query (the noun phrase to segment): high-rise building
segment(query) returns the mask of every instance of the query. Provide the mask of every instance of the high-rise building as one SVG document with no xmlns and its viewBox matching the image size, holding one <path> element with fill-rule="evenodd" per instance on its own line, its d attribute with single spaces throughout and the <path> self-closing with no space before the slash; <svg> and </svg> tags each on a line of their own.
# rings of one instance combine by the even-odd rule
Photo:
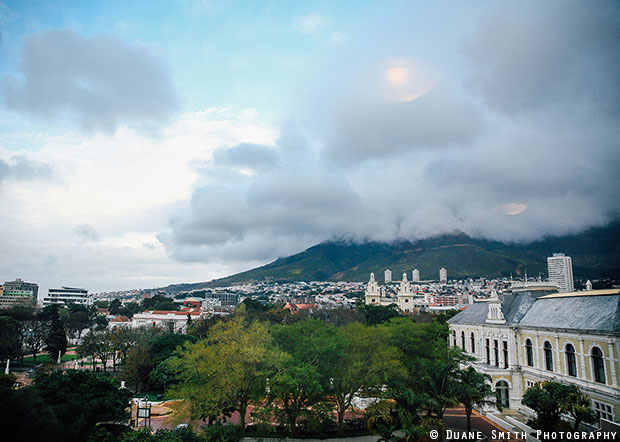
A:
<svg viewBox="0 0 620 442">
<path fill-rule="evenodd" d="M 387 269 L 386 269 L 384 273 L 384 277 L 385 283 L 388 283 L 392 281 L 392 274 L 391 270 Z"/>
<path fill-rule="evenodd" d="M 571 257 L 566 256 L 562 253 L 554 253 L 552 257 L 547 257 L 549 281 L 559 287 L 559 293 L 574 292 L 574 284 Z"/>
<path fill-rule="evenodd" d="M 420 273 L 418 269 L 414 269 L 412 272 L 412 282 L 420 282 Z"/>
<path fill-rule="evenodd" d="M 18 305 L 34 305 L 37 303 L 38 293 L 38 285 L 34 283 L 28 283 L 19 278 L 14 281 L 6 281 L 0 296 L 0 309 L 8 309 Z"/>
<path fill-rule="evenodd" d="M 93 300 L 92 296 L 88 295 L 88 290 L 80 288 L 64 287 L 57 289 L 49 289 L 47 296 L 43 298 L 43 306 L 54 304 L 80 304 L 88 306 L 93 305 Z"/>
<path fill-rule="evenodd" d="M 439 271 L 439 281 L 442 283 L 447 283 L 447 271 L 445 268 L 441 268 Z"/>
</svg>

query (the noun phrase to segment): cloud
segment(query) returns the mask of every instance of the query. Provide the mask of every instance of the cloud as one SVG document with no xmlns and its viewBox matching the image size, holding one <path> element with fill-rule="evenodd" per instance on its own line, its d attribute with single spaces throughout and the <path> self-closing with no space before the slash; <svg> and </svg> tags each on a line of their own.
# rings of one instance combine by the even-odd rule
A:
<svg viewBox="0 0 620 442">
<path fill-rule="evenodd" d="M 305 34 L 310 34 L 325 26 L 329 21 L 329 20 L 320 15 L 316 13 L 310 13 L 295 20 L 293 27 L 296 31 Z"/>
<path fill-rule="evenodd" d="M 4 77 L 1 82 L 3 99 L 6 109 L 55 122 L 66 116 L 74 120 L 85 130 L 112 132 L 122 125 L 151 128 L 168 120 L 179 108 L 179 99 L 171 81 L 169 69 L 165 63 L 146 48 L 136 45 L 128 45 L 112 35 L 82 36 L 70 29 L 56 29 L 43 31 L 25 38 L 22 59 L 18 67 L 20 77 L 10 76 Z"/>
<path fill-rule="evenodd" d="M 540 109 L 558 103 L 563 107 L 572 102 L 588 102 L 596 107 L 619 111 L 620 93 L 620 48 L 619 3 L 611 1 L 601 1 L 595 9 L 577 1 L 529 3 L 498 8 L 482 17 L 475 31 L 463 44 L 464 54 L 473 62 L 470 83 L 493 108 L 509 115 Z"/>
<path fill-rule="evenodd" d="M 412 26 L 384 26 L 384 34 L 371 32 L 372 42 L 355 35 L 340 47 L 298 100 L 304 104 L 292 107 L 299 125 L 285 128 L 276 145 L 241 145 L 216 151 L 198 172 L 200 183 L 185 206 L 170 218 L 170 229 L 158 237 L 172 256 L 183 261 L 211 262 L 217 259 L 263 261 L 295 253 L 321 241 L 337 237 L 357 241 L 414 239 L 458 231 L 479 237 L 518 242 L 577 232 L 620 216 L 618 171 L 620 163 L 616 62 L 620 23 L 611 3 L 605 3 L 602 13 L 580 3 L 525 4 L 517 11 L 482 11 L 473 26 L 454 38 L 452 50 L 459 53 L 458 60 L 426 59 L 417 52 L 426 41 L 408 37 Z M 390 86 L 418 87 L 420 91 L 407 100 L 394 99 L 403 90 L 389 90 Z M 393 33 L 400 35 L 399 54 L 384 50 Z M 420 82 L 412 82 L 414 67 L 425 72 Z M 430 43 L 438 38 L 439 29 L 424 36 Z"/>
<path fill-rule="evenodd" d="M 40 180 L 46 180 L 50 179 L 55 175 L 50 165 L 46 163 L 32 160 L 22 155 L 13 156 L 13 157 L 7 162 L 1 159 L 0 160 L 0 183 L 5 180 L 23 181 Z"/>
<path fill-rule="evenodd" d="M 91 241 L 95 242 L 99 240 L 99 236 L 96 230 L 91 225 L 87 224 L 81 224 L 76 226 L 74 230 L 74 234 L 82 241 Z"/>
</svg>

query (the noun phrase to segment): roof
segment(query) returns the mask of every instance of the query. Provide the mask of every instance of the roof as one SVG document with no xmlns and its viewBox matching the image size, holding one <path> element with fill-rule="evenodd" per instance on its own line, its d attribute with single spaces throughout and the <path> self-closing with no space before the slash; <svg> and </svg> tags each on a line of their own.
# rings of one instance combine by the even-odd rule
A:
<svg viewBox="0 0 620 442">
<path fill-rule="evenodd" d="M 580 296 L 598 296 L 615 295 L 620 294 L 620 289 L 606 289 L 602 290 L 594 290 L 573 292 L 561 293 L 557 293 L 544 296 L 542 299 L 555 298 L 575 297 Z"/>
<path fill-rule="evenodd" d="M 116 317 L 109 322 L 129 322 L 129 318 L 126 316 L 118 316 Z"/>
<path fill-rule="evenodd" d="M 534 291 L 520 291 L 516 293 L 502 295 L 501 308 L 506 320 L 505 326 L 515 326 L 572 330 L 611 332 L 620 332 L 620 289 L 614 289 L 543 295 Z M 475 302 L 449 320 L 450 324 L 485 324 L 488 312 L 488 302 Z"/>
<path fill-rule="evenodd" d="M 620 296 L 614 294 L 610 295 L 597 295 L 553 297 L 545 297 L 537 300 L 521 321 L 520 325 L 526 327 L 537 327 L 608 332 L 620 332 Z"/>
</svg>

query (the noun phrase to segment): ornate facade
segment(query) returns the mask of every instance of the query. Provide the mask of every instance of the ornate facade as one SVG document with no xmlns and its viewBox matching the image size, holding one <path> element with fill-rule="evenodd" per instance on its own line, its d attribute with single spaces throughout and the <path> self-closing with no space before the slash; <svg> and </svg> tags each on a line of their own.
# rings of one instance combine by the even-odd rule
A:
<svg viewBox="0 0 620 442">
<path fill-rule="evenodd" d="M 529 409 L 521 404 L 521 399 L 526 389 L 538 382 L 549 380 L 577 385 L 592 399 L 592 407 L 600 418 L 620 423 L 619 353 L 620 349 L 620 290 L 605 290 L 564 293 L 556 293 L 557 288 L 548 286 L 524 286 L 500 297 L 495 296 L 484 302 L 476 302 L 449 320 L 450 332 L 450 344 L 461 348 L 477 360 L 472 364 L 479 370 L 491 376 L 493 385 L 504 407 L 531 413 Z"/>
</svg>

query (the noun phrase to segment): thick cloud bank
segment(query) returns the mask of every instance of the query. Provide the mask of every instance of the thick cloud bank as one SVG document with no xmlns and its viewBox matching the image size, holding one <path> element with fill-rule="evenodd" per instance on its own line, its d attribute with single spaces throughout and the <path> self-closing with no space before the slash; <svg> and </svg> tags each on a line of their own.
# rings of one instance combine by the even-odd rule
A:
<svg viewBox="0 0 620 442">
<path fill-rule="evenodd" d="M 527 241 L 545 236 L 572 233 L 607 222 L 620 215 L 620 74 L 620 8 L 616 2 L 599 2 L 595 8 L 584 2 L 521 2 L 517 5 L 480 13 L 473 25 L 453 35 L 438 27 L 420 37 L 415 26 L 400 17 L 352 38 L 325 68 L 294 111 L 298 129 L 286 129 L 276 146 L 243 145 L 217 151 L 201 171 L 201 181 L 188 204 L 171 219 L 171 230 L 159 237 L 176 259 L 205 262 L 214 257 L 243 260 L 268 259 L 296 252 L 317 242 L 334 237 L 377 240 L 412 239 L 454 231 L 506 241 Z M 398 50 L 384 51 L 395 35 L 400 36 Z M 419 50 L 427 45 L 436 44 L 433 55 Z"/>
<path fill-rule="evenodd" d="M 128 45 L 113 36 L 103 35 L 84 37 L 69 29 L 59 29 L 40 32 L 25 39 L 22 59 L 19 68 L 22 77 L 4 77 L 1 83 L 4 102 L 7 109 L 54 121 L 60 117 L 68 115 L 76 120 L 84 129 L 113 131 L 120 125 L 153 127 L 157 124 L 166 121 L 179 107 L 178 97 L 172 84 L 168 67 L 146 48 Z"/>
</svg>

